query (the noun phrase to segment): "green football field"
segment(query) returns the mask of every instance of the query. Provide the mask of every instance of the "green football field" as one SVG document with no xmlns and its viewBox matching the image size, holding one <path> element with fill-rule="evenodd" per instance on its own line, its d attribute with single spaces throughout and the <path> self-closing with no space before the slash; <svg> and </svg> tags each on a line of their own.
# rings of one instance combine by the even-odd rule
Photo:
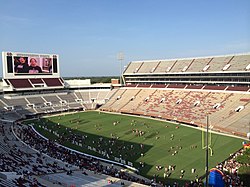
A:
<svg viewBox="0 0 250 187">
<path fill-rule="evenodd" d="M 106 113 L 91 111 L 83 112 L 45 118 L 34 122 L 36 129 L 45 136 L 52 139 L 56 139 L 62 144 L 80 151 L 112 160 L 119 158 L 123 160 L 131 162 L 135 168 L 139 168 L 140 174 L 151 179 L 154 175 L 163 181 L 180 180 L 181 173 L 180 170 L 185 170 L 184 175 L 181 180 L 193 180 L 197 175 L 202 176 L 205 172 L 205 149 L 202 149 L 202 134 L 200 130 L 184 126 L 163 121 L 131 116 Z M 226 159 L 230 155 L 241 148 L 243 140 L 231 137 L 224 136 L 216 134 L 212 134 L 211 143 L 211 147 L 213 151 L 213 156 L 209 156 L 209 169 L 213 168 L 220 162 Z M 163 176 L 165 169 L 170 165 L 175 166 L 175 169 L 169 171 L 169 177 L 164 179 Z M 162 166 L 162 169 L 156 169 L 156 166 Z M 192 168 L 196 169 L 195 173 L 191 172 Z M 70 143 L 74 140 L 78 145 Z M 145 166 L 140 168 L 140 162 Z M 98 151 L 105 154 L 99 154 Z"/>
</svg>

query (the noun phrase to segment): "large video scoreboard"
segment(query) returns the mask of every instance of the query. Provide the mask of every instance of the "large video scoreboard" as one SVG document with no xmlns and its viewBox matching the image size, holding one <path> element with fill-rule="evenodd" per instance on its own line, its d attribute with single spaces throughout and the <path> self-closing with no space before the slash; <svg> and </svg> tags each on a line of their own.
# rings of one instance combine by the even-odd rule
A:
<svg viewBox="0 0 250 187">
<path fill-rule="evenodd" d="M 5 79 L 26 78 L 41 78 L 52 77 L 50 78 L 60 77 L 59 66 L 59 56 L 56 54 L 38 54 L 32 53 L 12 52 L 2 52 L 3 74 L 3 78 Z"/>
</svg>

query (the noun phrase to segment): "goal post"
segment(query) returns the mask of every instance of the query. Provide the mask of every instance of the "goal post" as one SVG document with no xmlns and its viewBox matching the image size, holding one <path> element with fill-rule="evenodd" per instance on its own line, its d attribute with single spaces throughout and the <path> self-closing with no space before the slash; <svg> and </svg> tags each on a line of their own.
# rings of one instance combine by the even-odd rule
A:
<svg viewBox="0 0 250 187">
<path fill-rule="evenodd" d="M 206 129 L 201 129 L 202 133 L 202 149 L 206 149 Z M 211 128 L 209 128 L 208 137 L 209 135 L 208 140 L 209 138 L 208 145 L 209 146 L 213 145 L 212 144 L 212 137 Z"/>
<path fill-rule="evenodd" d="M 206 128 L 202 128 L 201 130 L 202 138 L 201 136 L 202 140 L 201 141 L 202 145 L 202 149 L 206 149 L 208 145 L 208 148 L 210 151 L 210 156 L 214 155 L 213 154 L 212 143 L 212 134 L 211 130 L 213 127 L 214 126 L 209 126 L 208 130 L 208 134 L 207 135 Z M 206 136 L 208 136 L 208 144 L 207 146 L 206 143 Z"/>
</svg>

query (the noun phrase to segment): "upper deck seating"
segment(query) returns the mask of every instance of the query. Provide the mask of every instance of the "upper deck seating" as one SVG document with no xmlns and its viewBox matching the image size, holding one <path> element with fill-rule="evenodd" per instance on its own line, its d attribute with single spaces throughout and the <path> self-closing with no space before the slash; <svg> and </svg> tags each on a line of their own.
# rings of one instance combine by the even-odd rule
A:
<svg viewBox="0 0 250 187">
<path fill-rule="evenodd" d="M 159 62 L 157 61 L 150 61 L 152 62 L 147 62 L 142 64 L 142 65 L 138 71 L 138 73 L 153 73 L 157 67 L 157 66 Z"/>
<path fill-rule="evenodd" d="M 250 64 L 250 55 L 237 55 L 239 56 L 234 56 L 234 58 L 230 61 L 230 65 L 231 65 L 228 70 L 229 71 L 246 71 L 246 67 Z"/>
<path fill-rule="evenodd" d="M 159 74 L 171 72 L 169 73 L 179 73 L 183 72 L 192 73 L 221 72 L 239 71 L 243 72 L 246 71 L 250 71 L 250 54 L 240 54 L 238 55 L 232 55 L 204 57 L 198 57 L 181 59 L 165 60 L 140 61 L 135 61 L 130 63 L 124 73 L 124 75 L 131 73 L 142 73 L 146 74 L 155 73 Z"/>
<path fill-rule="evenodd" d="M 183 59 L 181 60 L 177 60 L 177 62 L 175 63 L 173 67 L 170 71 L 171 72 L 186 72 L 186 71 L 193 61 L 193 59 Z"/>
<path fill-rule="evenodd" d="M 127 73 L 137 73 L 138 72 L 140 68 L 143 63 L 144 62 L 132 62 L 134 63 L 130 63 L 125 71 Z"/>
<path fill-rule="evenodd" d="M 198 58 L 194 59 L 194 60 L 190 66 L 187 70 L 186 72 L 202 72 L 204 68 L 212 59 L 213 58 Z"/>
<path fill-rule="evenodd" d="M 205 71 L 208 72 L 224 71 L 227 71 L 222 69 L 224 68 L 226 64 L 228 64 L 233 57 L 234 56 L 225 56 L 223 57 L 215 57 L 211 60 L 209 64 L 209 68 Z"/>
<path fill-rule="evenodd" d="M 161 61 L 160 62 L 154 72 L 157 73 L 165 73 L 170 72 L 170 71 L 173 67 L 176 62 L 176 60 L 168 60 L 164 61 L 165 60 Z"/>
</svg>

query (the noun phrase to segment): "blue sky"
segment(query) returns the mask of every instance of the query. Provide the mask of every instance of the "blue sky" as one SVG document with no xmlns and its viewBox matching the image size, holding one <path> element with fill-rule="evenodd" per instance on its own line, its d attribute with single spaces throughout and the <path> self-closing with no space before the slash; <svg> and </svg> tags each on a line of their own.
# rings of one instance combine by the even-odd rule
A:
<svg viewBox="0 0 250 187">
<path fill-rule="evenodd" d="M 119 75 L 120 71 L 120 63 L 117 59 L 117 54 L 122 51 L 125 57 L 123 61 L 123 65 L 127 65 L 130 61 L 137 60 L 162 59 L 226 54 L 248 52 L 250 51 L 250 0 L 244 0 L 125 0 L 20 0 L 0 0 L 1 11 L 0 12 L 0 51 L 8 51 L 42 53 L 55 53 L 60 55 L 60 64 L 61 76 L 96 76 Z M 2 73 L 2 65 L 0 69 Z"/>
</svg>

